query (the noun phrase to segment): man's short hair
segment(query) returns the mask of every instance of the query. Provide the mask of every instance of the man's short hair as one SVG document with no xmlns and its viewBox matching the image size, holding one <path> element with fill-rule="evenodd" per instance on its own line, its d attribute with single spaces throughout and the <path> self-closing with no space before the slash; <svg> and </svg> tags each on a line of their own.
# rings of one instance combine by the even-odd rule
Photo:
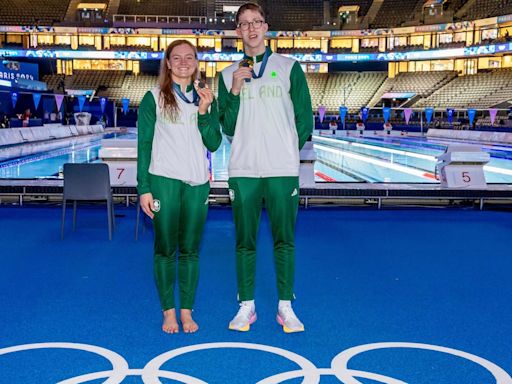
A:
<svg viewBox="0 0 512 384">
<path fill-rule="evenodd" d="M 249 2 L 242 5 L 241 5 L 236 14 L 235 19 L 236 25 L 238 25 L 240 15 L 247 10 L 250 10 L 259 12 L 263 19 L 265 19 L 265 13 L 263 9 L 259 4 L 253 2 Z"/>
</svg>

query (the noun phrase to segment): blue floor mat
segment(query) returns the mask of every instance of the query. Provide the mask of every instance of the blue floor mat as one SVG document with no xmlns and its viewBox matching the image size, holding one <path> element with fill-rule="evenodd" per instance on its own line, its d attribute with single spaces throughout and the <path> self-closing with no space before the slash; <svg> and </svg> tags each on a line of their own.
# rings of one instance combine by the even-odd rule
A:
<svg viewBox="0 0 512 384">
<path fill-rule="evenodd" d="M 295 310 L 307 328 L 305 333 L 285 335 L 275 321 L 277 298 L 269 222 L 263 214 L 259 234 L 256 288 L 258 320 L 247 334 L 227 330 L 227 323 L 237 311 L 233 221 L 230 207 L 211 207 L 201 247 L 201 273 L 194 314 L 201 329 L 195 334 L 166 335 L 160 330 L 161 318 L 152 269 L 152 231 L 146 220 L 147 230 L 134 240 L 135 208 L 116 207 L 116 228 L 112 242 L 108 240 L 106 212 L 103 206 L 79 206 L 76 231 L 72 233 L 69 213 L 65 239 L 60 241 L 60 207 L 38 206 L 10 207 L 0 205 L 0 383 L 37 383 L 76 382 L 101 383 L 110 378 L 109 383 L 274 383 L 325 383 L 512 384 L 512 309 L 511 257 L 512 217 L 509 212 L 478 211 L 471 209 L 386 209 L 314 208 L 300 210 L 297 224 L 296 295 Z"/>
</svg>

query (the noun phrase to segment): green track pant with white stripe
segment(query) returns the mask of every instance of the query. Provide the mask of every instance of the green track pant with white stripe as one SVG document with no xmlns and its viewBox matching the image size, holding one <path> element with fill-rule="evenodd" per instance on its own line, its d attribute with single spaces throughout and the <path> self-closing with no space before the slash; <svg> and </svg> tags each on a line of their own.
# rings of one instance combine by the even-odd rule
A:
<svg viewBox="0 0 512 384">
<path fill-rule="evenodd" d="M 299 184 L 298 177 L 274 177 L 262 178 L 234 177 L 229 179 L 230 195 L 236 231 L 236 256 L 238 291 L 239 301 L 254 300 L 256 258 L 256 242 L 261 213 L 264 201 L 271 227 L 274 246 L 274 259 L 276 271 L 278 294 L 279 300 L 293 300 L 293 294 L 295 259 L 295 226 L 298 209 L 299 197 Z"/>
<path fill-rule="evenodd" d="M 154 216 L 155 241 L 154 246 L 154 273 L 160 299 L 162 310 L 175 308 L 174 288 L 176 283 L 176 271 L 178 276 L 180 303 L 181 309 L 192 309 L 199 276 L 199 259 L 198 250 L 208 210 L 208 198 L 210 187 L 209 182 L 198 186 L 191 186 L 179 180 L 150 175 L 150 187 L 153 198 L 160 201 L 160 209 Z M 176 257 L 178 249 L 178 265 L 176 268 Z"/>
</svg>

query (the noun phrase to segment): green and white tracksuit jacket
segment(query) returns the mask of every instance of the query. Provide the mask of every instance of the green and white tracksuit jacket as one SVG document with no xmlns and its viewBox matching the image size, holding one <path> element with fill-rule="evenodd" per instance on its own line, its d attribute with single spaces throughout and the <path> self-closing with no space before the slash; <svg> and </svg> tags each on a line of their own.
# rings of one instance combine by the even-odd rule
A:
<svg viewBox="0 0 512 384">
<path fill-rule="evenodd" d="M 187 103 L 176 95 L 179 109 L 178 117 L 173 120 L 163 113 L 159 101 L 160 88 L 155 88 L 145 94 L 140 106 L 138 118 L 138 164 L 137 169 L 138 191 L 141 195 L 150 192 L 159 203 L 154 218 L 155 237 L 154 254 L 154 273 L 163 311 L 175 307 L 174 288 L 176 281 L 176 250 L 179 249 L 178 264 L 178 274 L 179 292 L 181 308 L 192 309 L 199 273 L 198 249 L 208 209 L 209 177 L 207 150 L 214 151 L 219 147 L 221 140 L 217 103 L 211 105 L 210 112 L 204 115 L 199 115 L 197 106 L 191 103 Z M 188 86 L 185 95 L 189 100 L 193 99 L 192 85 Z"/>
<path fill-rule="evenodd" d="M 278 293 L 281 300 L 290 300 L 293 296 L 294 264 L 294 236 L 299 197 L 299 151 L 312 133 L 313 118 L 310 94 L 305 76 L 299 63 L 294 60 L 272 52 L 267 48 L 268 59 L 263 76 L 244 83 L 239 96 L 231 93 L 233 71 L 237 71 L 240 62 L 236 62 L 222 71 L 219 81 L 219 105 L 220 121 L 225 134 L 232 137 L 231 155 L 229 163 L 229 183 L 237 237 L 237 256 L 238 292 L 240 300 L 252 300 L 254 296 L 254 280 L 257 232 L 263 199 L 271 222 L 274 244 L 274 256 L 276 261 Z M 253 58 L 255 74 L 259 74 L 264 54 Z"/>
</svg>

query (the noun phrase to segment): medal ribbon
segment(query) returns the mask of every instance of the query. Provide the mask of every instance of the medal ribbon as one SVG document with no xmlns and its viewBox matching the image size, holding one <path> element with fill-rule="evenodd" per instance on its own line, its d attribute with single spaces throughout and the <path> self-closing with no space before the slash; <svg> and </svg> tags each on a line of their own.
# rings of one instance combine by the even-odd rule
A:
<svg viewBox="0 0 512 384">
<path fill-rule="evenodd" d="M 198 105 L 199 100 L 199 96 L 194 87 L 192 91 L 193 93 L 193 99 L 192 101 L 188 99 L 186 95 L 183 93 L 179 84 L 173 83 L 173 87 L 175 92 L 180 98 L 181 99 L 188 104 L 193 104 Z"/>
<path fill-rule="evenodd" d="M 252 74 L 252 78 L 257 79 L 262 77 L 264 73 L 268 60 L 269 57 L 271 52 L 270 49 L 266 49 L 266 50 L 262 59 L 262 62 L 259 70 L 257 76 L 253 69 L 251 70 Z"/>
</svg>

